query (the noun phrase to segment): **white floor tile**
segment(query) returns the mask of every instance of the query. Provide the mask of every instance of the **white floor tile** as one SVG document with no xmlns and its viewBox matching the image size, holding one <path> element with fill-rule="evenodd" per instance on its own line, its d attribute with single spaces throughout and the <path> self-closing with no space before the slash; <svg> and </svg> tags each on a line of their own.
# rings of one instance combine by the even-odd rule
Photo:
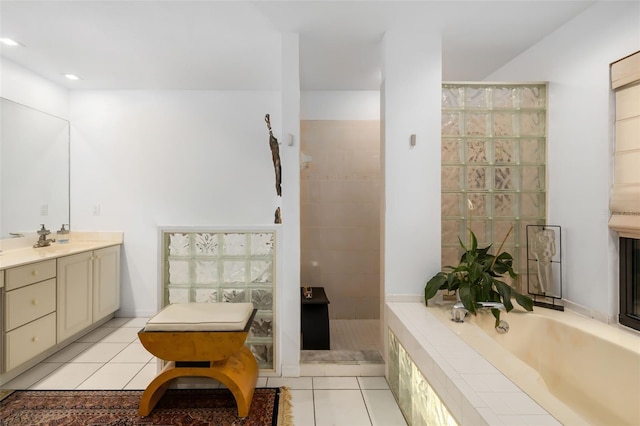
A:
<svg viewBox="0 0 640 426">
<path fill-rule="evenodd" d="M 126 343 L 104 343 L 100 342 L 94 344 L 76 357 L 71 362 L 73 363 L 100 362 L 104 363 L 109 361 L 125 348 L 129 345 Z"/>
<path fill-rule="evenodd" d="M 392 392 L 388 389 L 384 390 L 372 389 L 364 389 L 362 392 L 364 399 L 371 421 L 372 425 L 377 426 L 407 426 L 404 418 L 393 396 Z"/>
<path fill-rule="evenodd" d="M 389 389 L 389 387 L 385 377 L 358 377 L 357 379 L 361 389 Z"/>
<path fill-rule="evenodd" d="M 278 377 L 269 377 L 267 381 L 267 387 L 277 387 L 286 386 L 292 389 L 299 389 L 297 390 L 306 389 L 310 390 L 313 389 L 312 377 L 288 377 L 284 378 Z"/>
<path fill-rule="evenodd" d="M 313 377 L 313 389 L 360 389 L 358 382 L 356 377 Z"/>
<path fill-rule="evenodd" d="M 132 328 L 123 327 L 112 330 L 114 331 L 101 339 L 100 338 L 100 342 L 107 343 L 115 342 L 119 342 L 130 343 L 138 340 L 138 336 L 137 334 L 139 330 Z"/>
<path fill-rule="evenodd" d="M 103 363 L 68 363 L 63 365 L 42 380 L 30 387 L 30 389 L 41 390 L 69 390 L 74 389 L 102 367 Z"/>
<path fill-rule="evenodd" d="M 7 389 L 20 390 L 27 389 L 34 384 L 39 381 L 64 364 L 60 363 L 40 363 L 20 375 L 2 386 L 2 389 Z"/>
<path fill-rule="evenodd" d="M 109 334 L 115 331 L 117 329 L 105 327 L 100 327 L 83 336 L 76 340 L 76 342 L 87 342 L 94 343 L 99 342 L 103 338 Z"/>
<path fill-rule="evenodd" d="M 89 389 L 123 389 L 146 365 L 142 363 L 137 364 L 133 363 L 112 364 L 108 363 L 103 366 L 79 385 L 76 389 L 82 390 Z"/>
<path fill-rule="evenodd" d="M 304 389 L 290 389 L 292 405 L 292 412 L 295 424 L 295 426 L 315 426 L 315 419 L 314 406 L 313 391 Z"/>
<path fill-rule="evenodd" d="M 144 328 L 149 318 L 145 317 L 141 317 L 137 318 L 129 318 L 129 322 L 128 320 L 123 326 L 124 327 L 140 329 Z"/>
<path fill-rule="evenodd" d="M 120 389 L 143 390 L 155 378 L 159 370 L 155 357 L 146 351 L 137 338 L 137 333 L 146 323 L 149 318 L 115 318 L 81 338 L 5 385 L 2 389 Z M 257 387 L 289 387 L 292 396 L 293 412 L 296 426 L 351 426 L 370 425 L 392 426 L 405 424 L 384 377 L 384 364 L 341 365 L 315 364 L 302 364 L 300 370 L 302 377 L 258 377 Z M 215 380 L 203 378 L 181 378 L 174 387 L 195 388 L 215 388 L 224 386 Z"/>
<path fill-rule="evenodd" d="M 42 362 L 68 362 L 75 357 L 81 353 L 93 344 L 89 342 L 74 342 L 45 360 Z"/>
<path fill-rule="evenodd" d="M 314 396 L 316 426 L 336 426 L 340 425 L 359 426 L 371 426 L 371 422 L 360 390 L 333 389 L 335 390 L 313 390 Z"/>
<path fill-rule="evenodd" d="M 144 390 L 149 384 L 156 376 L 158 372 L 157 370 L 157 366 L 155 362 L 150 362 L 143 367 L 131 380 L 124 388 L 128 390 Z"/>
<path fill-rule="evenodd" d="M 132 342 L 108 362 L 113 363 L 146 363 L 151 361 L 154 356 L 145 349 L 143 345 L 139 342 Z"/>
<path fill-rule="evenodd" d="M 117 317 L 112 319 L 105 323 L 102 327 L 114 328 L 118 328 L 121 327 L 128 322 L 134 318 L 121 317 Z"/>
</svg>

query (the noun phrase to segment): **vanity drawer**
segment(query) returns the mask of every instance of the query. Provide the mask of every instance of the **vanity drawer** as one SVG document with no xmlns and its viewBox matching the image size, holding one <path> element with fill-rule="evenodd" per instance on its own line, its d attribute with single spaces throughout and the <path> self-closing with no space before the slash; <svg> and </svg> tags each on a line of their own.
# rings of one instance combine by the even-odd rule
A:
<svg viewBox="0 0 640 426">
<path fill-rule="evenodd" d="M 6 368 L 5 372 L 11 370 L 50 348 L 56 344 L 56 315 L 55 312 L 9 332 L 5 334 L 5 344 L 6 356 L 5 358 Z"/>
<path fill-rule="evenodd" d="M 46 261 L 29 264 L 23 266 L 7 269 L 5 279 L 5 290 L 8 291 L 15 289 L 34 283 L 56 277 L 56 259 L 52 259 Z"/>
<path fill-rule="evenodd" d="M 12 291 L 6 292 L 5 296 L 6 300 L 5 325 L 7 331 L 14 329 L 50 313 L 55 311 L 56 307 L 56 278 L 52 279 L 20 288 Z"/>
</svg>

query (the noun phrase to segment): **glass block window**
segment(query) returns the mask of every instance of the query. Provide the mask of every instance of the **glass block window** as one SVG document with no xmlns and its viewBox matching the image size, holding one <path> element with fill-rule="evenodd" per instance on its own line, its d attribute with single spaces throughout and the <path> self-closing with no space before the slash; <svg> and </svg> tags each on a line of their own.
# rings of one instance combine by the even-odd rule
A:
<svg viewBox="0 0 640 426">
<path fill-rule="evenodd" d="M 275 256 L 275 231 L 249 232 L 199 232 L 190 230 L 185 232 L 163 232 L 163 280 L 164 284 L 163 305 L 174 303 L 222 303 L 252 302 L 258 311 L 253 321 L 246 343 L 255 356 L 261 369 L 274 370 L 274 362 Z"/>
<path fill-rule="evenodd" d="M 547 84 L 515 84 L 511 85 L 446 83 L 442 87 L 441 207 L 442 211 L 442 265 L 457 265 L 462 252 L 457 238 L 469 242 L 469 227 L 475 232 L 480 246 L 491 244 L 496 251 L 512 225 L 512 230 L 503 248 L 514 256 L 514 268 L 520 275 L 515 286 L 526 293 L 526 280 L 521 277 L 526 273 L 526 224 L 545 224 L 546 206 L 546 122 Z"/>
</svg>

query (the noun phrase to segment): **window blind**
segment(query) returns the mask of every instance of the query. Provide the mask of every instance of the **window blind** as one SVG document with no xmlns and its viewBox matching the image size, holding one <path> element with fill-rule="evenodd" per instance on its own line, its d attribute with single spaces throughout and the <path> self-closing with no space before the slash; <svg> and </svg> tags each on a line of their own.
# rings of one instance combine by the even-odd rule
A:
<svg viewBox="0 0 640 426">
<path fill-rule="evenodd" d="M 614 183 L 612 189 L 610 201 L 610 209 L 612 214 L 609 223 L 609 227 L 619 232 L 620 236 L 631 238 L 640 238 L 640 51 L 636 53 L 611 64 L 611 74 L 612 88 L 615 92 L 615 160 Z"/>
</svg>

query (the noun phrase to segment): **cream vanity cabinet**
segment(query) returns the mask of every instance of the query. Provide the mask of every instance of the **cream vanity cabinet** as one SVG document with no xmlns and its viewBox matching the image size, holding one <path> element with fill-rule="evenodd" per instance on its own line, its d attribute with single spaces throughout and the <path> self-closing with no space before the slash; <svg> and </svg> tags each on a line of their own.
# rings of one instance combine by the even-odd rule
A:
<svg viewBox="0 0 640 426">
<path fill-rule="evenodd" d="M 5 270 L 4 318 L 5 342 L 5 370 L 9 371 L 50 348 L 56 345 L 56 259 L 51 259 Z"/>
<path fill-rule="evenodd" d="M 57 342 L 61 342 L 73 336 L 89 327 L 94 323 L 106 317 L 119 309 L 120 291 L 120 245 L 58 258 L 57 263 L 58 278 L 57 287 Z"/>
<path fill-rule="evenodd" d="M 2 335 L 0 339 L 0 386 L 69 344 L 75 339 L 108 321 L 120 307 L 120 254 L 122 243 L 122 233 L 79 233 L 75 236 L 95 236 L 96 240 L 80 239 L 65 246 L 55 245 L 49 248 L 32 248 L 30 241 L 29 246 L 3 251 L 0 261 L 0 327 Z"/>
</svg>

